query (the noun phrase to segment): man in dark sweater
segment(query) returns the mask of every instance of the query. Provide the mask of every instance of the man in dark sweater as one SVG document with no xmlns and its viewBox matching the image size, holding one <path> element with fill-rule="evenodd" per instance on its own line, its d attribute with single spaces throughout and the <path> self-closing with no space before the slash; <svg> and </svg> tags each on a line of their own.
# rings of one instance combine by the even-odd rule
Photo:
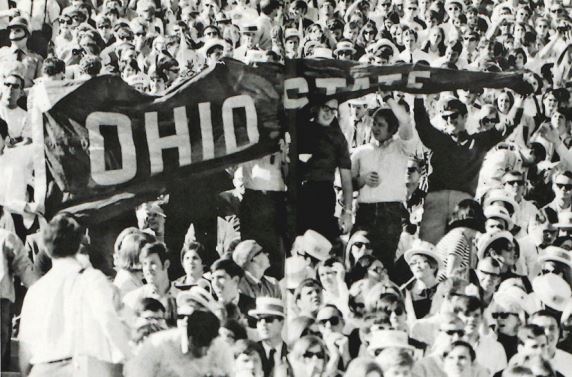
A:
<svg viewBox="0 0 572 377">
<path fill-rule="evenodd" d="M 414 104 L 414 118 L 417 131 L 423 144 L 432 151 L 430 162 L 432 170 L 428 178 L 428 192 L 424 206 L 424 212 L 420 228 L 420 239 L 436 244 L 445 233 L 448 219 L 455 207 L 462 199 L 474 198 L 480 170 L 486 153 L 513 131 L 513 125 L 496 124 L 496 126 L 486 131 L 470 135 L 465 131 L 465 126 L 468 116 L 466 105 L 456 98 L 451 98 L 445 103 L 444 110 L 441 114 L 447 125 L 444 130 L 437 129 L 431 124 L 422 98 L 416 98 Z M 522 112 L 519 108 L 517 115 L 518 120 Z"/>
</svg>

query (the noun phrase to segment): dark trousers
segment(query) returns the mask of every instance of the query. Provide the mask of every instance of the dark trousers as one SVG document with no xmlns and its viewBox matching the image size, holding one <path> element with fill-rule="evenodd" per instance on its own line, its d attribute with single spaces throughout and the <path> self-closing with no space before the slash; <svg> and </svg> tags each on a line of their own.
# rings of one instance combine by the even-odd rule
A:
<svg viewBox="0 0 572 377">
<path fill-rule="evenodd" d="M 1 316 L 0 331 L 1 342 L 0 346 L 1 352 L 1 370 L 8 370 L 10 362 L 10 344 L 12 329 L 12 317 L 11 310 L 12 304 L 9 300 L 5 299 L 0 299 L 0 312 Z"/>
<path fill-rule="evenodd" d="M 333 243 L 340 233 L 340 229 L 335 215 L 336 196 L 332 182 L 314 182 L 308 181 L 302 183 L 300 194 L 298 209 L 298 233 L 303 234 L 306 230 L 311 229 L 321 234 Z"/>
<path fill-rule="evenodd" d="M 286 226 L 286 193 L 275 191 L 263 191 L 246 189 L 240 205 L 239 213 L 241 233 L 241 238 L 245 240 L 250 239 L 256 240 L 269 254 L 272 266 L 268 269 L 267 274 L 279 279 L 283 277 L 284 273 L 285 246 Z"/>
<path fill-rule="evenodd" d="M 368 231 L 373 250 L 373 255 L 381 261 L 387 269 L 391 272 L 393 268 L 395 255 L 402 229 L 402 223 L 404 216 L 407 212 L 405 208 L 401 202 L 380 202 L 378 203 L 359 203 L 357 210 L 355 224 L 356 228 Z"/>
</svg>

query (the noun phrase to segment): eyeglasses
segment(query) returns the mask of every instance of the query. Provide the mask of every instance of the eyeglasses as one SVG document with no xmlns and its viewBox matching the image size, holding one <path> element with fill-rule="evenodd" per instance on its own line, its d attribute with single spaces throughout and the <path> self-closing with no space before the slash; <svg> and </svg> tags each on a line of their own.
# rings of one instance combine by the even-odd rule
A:
<svg viewBox="0 0 572 377">
<path fill-rule="evenodd" d="M 507 319 L 510 315 L 519 316 L 515 313 L 505 312 L 497 312 L 491 314 L 492 318 L 496 320 L 497 319 Z"/>
<path fill-rule="evenodd" d="M 508 181 L 503 184 L 507 185 L 512 186 L 518 185 L 516 186 L 522 186 L 524 185 L 524 181 L 520 180 L 516 180 L 514 181 Z"/>
<path fill-rule="evenodd" d="M 80 23 L 85 21 L 85 17 L 81 16 L 72 16 L 71 19 L 75 21 L 80 22 Z"/>
<path fill-rule="evenodd" d="M 478 40 L 474 37 L 465 37 L 464 40 L 467 41 L 471 42 L 475 42 Z"/>
<path fill-rule="evenodd" d="M 365 30 L 363 34 L 372 35 L 370 34 L 375 34 L 377 33 L 373 30 Z"/>
<path fill-rule="evenodd" d="M 568 191 L 572 190 L 572 184 L 562 184 L 556 183 L 557 188 L 562 189 L 564 188 L 567 192 Z"/>
<path fill-rule="evenodd" d="M 145 36 L 147 34 L 144 32 L 138 32 L 133 34 L 136 36 L 139 37 Z"/>
<path fill-rule="evenodd" d="M 336 326 L 340 323 L 340 319 L 338 317 L 334 316 L 334 317 L 327 318 L 319 320 L 319 323 L 324 326 L 329 322 L 331 326 Z"/>
<path fill-rule="evenodd" d="M 358 241 L 354 243 L 353 242 L 353 246 L 358 247 L 356 248 L 360 249 L 365 246 L 366 249 L 370 249 L 371 248 L 371 244 L 368 242 L 364 242 Z"/>
<path fill-rule="evenodd" d="M 497 273 L 489 272 L 490 271 L 477 270 L 481 273 L 492 277 L 499 278 L 501 277 L 501 275 Z"/>
<path fill-rule="evenodd" d="M 15 89 L 19 89 L 21 88 L 21 84 L 17 83 L 15 83 L 5 82 L 4 85 L 6 87 Z"/>
<path fill-rule="evenodd" d="M 482 118 L 482 122 L 485 123 L 490 123 L 495 124 L 499 123 L 500 120 L 497 118 L 492 118 L 484 117 L 486 118 Z"/>
<path fill-rule="evenodd" d="M 407 167 L 407 172 L 410 173 L 418 172 L 419 171 L 418 168 L 414 167 Z"/>
<path fill-rule="evenodd" d="M 383 3 L 379 5 L 383 7 L 385 8 L 389 7 L 393 4 L 391 3 Z"/>
<path fill-rule="evenodd" d="M 370 271 L 372 271 L 378 274 L 381 274 L 387 271 L 388 270 L 384 267 L 378 266 L 374 268 L 371 268 Z"/>
<path fill-rule="evenodd" d="M 133 41 L 133 37 L 124 35 L 125 36 L 119 36 L 118 39 L 120 39 L 122 41 Z"/>
<path fill-rule="evenodd" d="M 411 11 L 414 11 L 418 9 L 419 8 L 413 7 L 408 7 L 407 9 Z"/>
<path fill-rule="evenodd" d="M 257 318 L 257 321 L 260 322 L 265 321 L 266 323 L 270 323 L 282 319 L 282 317 L 276 316 L 268 315 L 266 316 L 261 316 Z"/>
<path fill-rule="evenodd" d="M 393 309 L 386 308 L 382 310 L 389 315 L 394 314 L 397 316 L 402 316 L 400 315 L 404 314 L 404 310 L 400 307 L 397 307 Z"/>
<path fill-rule="evenodd" d="M 442 332 L 448 335 L 448 336 L 459 335 L 457 336 L 462 337 L 465 335 L 465 331 L 461 329 L 457 330 L 452 329 L 450 330 L 439 330 Z"/>
<path fill-rule="evenodd" d="M 307 351 L 301 356 L 305 359 L 311 359 L 315 357 L 322 360 L 325 359 L 325 355 L 324 352 L 313 352 Z"/>
<path fill-rule="evenodd" d="M 337 54 L 339 55 L 346 56 L 351 56 L 352 54 L 352 52 L 350 51 L 341 51 Z"/>
<path fill-rule="evenodd" d="M 213 37 L 218 35 L 218 33 L 213 31 L 214 32 L 207 32 L 206 31 L 205 36 Z"/>
<path fill-rule="evenodd" d="M 456 112 L 451 114 L 442 115 L 442 119 L 446 121 L 449 119 L 452 121 L 456 120 L 459 116 L 459 113 Z"/>
<path fill-rule="evenodd" d="M 550 12 L 552 13 L 559 14 L 564 12 L 564 10 L 560 8 L 556 8 L 558 9 L 552 9 Z"/>
<path fill-rule="evenodd" d="M 262 253 L 265 251 L 261 249 L 262 250 L 260 250 L 254 254 L 251 258 L 251 262 L 252 261 Z"/>
<path fill-rule="evenodd" d="M 336 115 L 338 113 L 338 109 L 336 108 L 325 105 L 322 105 L 322 109 L 327 113 Z"/>
<path fill-rule="evenodd" d="M 111 29 L 111 25 L 105 24 L 104 25 L 100 25 L 96 28 L 101 29 Z"/>
<path fill-rule="evenodd" d="M 548 269 L 544 268 L 546 269 L 542 269 L 541 272 L 543 275 L 550 274 L 559 274 L 563 272 L 558 269 L 551 269 L 553 270 Z"/>
<path fill-rule="evenodd" d="M 64 18 L 59 20 L 61 24 L 72 25 L 73 21 L 71 18 Z"/>
</svg>

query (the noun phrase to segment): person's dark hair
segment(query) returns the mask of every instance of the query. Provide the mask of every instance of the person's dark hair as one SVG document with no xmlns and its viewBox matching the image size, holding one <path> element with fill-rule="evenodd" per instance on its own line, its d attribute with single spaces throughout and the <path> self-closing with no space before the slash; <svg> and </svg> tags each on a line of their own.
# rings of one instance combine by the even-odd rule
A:
<svg viewBox="0 0 572 377">
<path fill-rule="evenodd" d="M 458 299 L 455 303 L 453 310 L 456 314 L 461 313 L 469 313 L 478 310 L 482 313 L 484 310 L 483 304 L 480 299 L 474 296 L 465 296 L 463 295 L 458 297 Z"/>
<path fill-rule="evenodd" d="M 230 258 L 220 258 L 213 263 L 211 267 L 211 272 L 215 273 L 214 272 L 218 270 L 222 270 L 226 272 L 231 278 L 237 276 L 240 278 L 244 275 L 244 271 Z"/>
<path fill-rule="evenodd" d="M 45 76 L 52 77 L 56 75 L 61 73 L 65 73 L 65 63 L 64 61 L 53 56 L 48 56 L 44 61 L 42 67 L 42 72 Z"/>
<path fill-rule="evenodd" d="M 236 341 L 233 347 L 233 355 L 235 360 L 242 354 L 249 355 L 258 354 L 258 355 L 262 361 L 262 356 L 260 352 L 260 348 L 257 343 L 251 340 L 247 339 L 243 339 Z"/>
<path fill-rule="evenodd" d="M 444 356 L 446 357 L 454 348 L 459 347 L 463 347 L 468 349 L 471 359 L 472 362 L 474 362 L 476 358 L 476 354 L 474 349 L 473 348 L 468 342 L 462 340 L 458 340 L 451 343 L 444 352 Z"/>
<path fill-rule="evenodd" d="M 379 117 L 383 119 L 387 122 L 389 129 L 389 133 L 392 135 L 398 131 L 399 127 L 399 122 L 397 118 L 392 110 L 388 108 L 380 108 L 376 110 L 372 115 L 372 119 Z"/>
<path fill-rule="evenodd" d="M 187 252 L 194 251 L 198 254 L 201 259 L 204 266 L 208 266 L 214 261 L 211 255 L 213 253 L 207 253 L 205 248 L 200 242 L 192 241 L 185 244 L 181 250 L 180 256 L 181 264 Z"/>
<path fill-rule="evenodd" d="M 517 336 L 518 336 L 518 344 L 523 345 L 527 340 L 534 339 L 541 336 L 546 336 L 544 329 L 539 326 L 532 324 L 527 325 L 523 326 L 519 329 Z"/>
<path fill-rule="evenodd" d="M 378 301 L 377 308 L 382 310 L 387 311 L 388 308 L 395 306 L 405 312 L 405 306 L 403 302 L 399 297 L 392 293 L 387 292 L 389 293 L 385 293 L 380 296 Z"/>
<path fill-rule="evenodd" d="M 237 341 L 242 339 L 246 339 L 248 338 L 247 333 L 245 328 L 241 323 L 234 319 L 228 319 L 220 326 L 232 332 L 234 336 L 234 340 Z"/>
<path fill-rule="evenodd" d="M 534 377 L 534 373 L 527 367 L 519 365 L 508 366 L 502 373 L 502 377 Z"/>
<path fill-rule="evenodd" d="M 554 313 L 548 310 L 543 309 L 535 312 L 530 316 L 529 321 L 531 321 L 535 318 L 541 318 L 539 317 L 549 318 L 554 320 L 557 326 L 560 326 L 560 319 L 556 317 Z"/>
<path fill-rule="evenodd" d="M 495 254 L 499 255 L 502 250 L 507 250 L 512 243 L 516 252 L 517 258 L 520 256 L 520 252 L 519 243 L 515 240 L 509 240 L 505 238 L 500 238 L 495 240 L 488 246 L 484 252 L 484 256 L 492 256 L 490 251 L 495 251 Z"/>
<path fill-rule="evenodd" d="M 270 15 L 273 11 L 281 8 L 281 3 L 277 0 L 262 0 L 260 3 L 260 9 L 262 13 L 266 15 Z"/>
<path fill-rule="evenodd" d="M 92 77 L 97 76 L 100 72 L 102 68 L 102 63 L 101 59 L 97 56 L 93 55 L 85 55 L 81 60 L 79 64 L 80 68 L 80 72 L 88 75 Z"/>
<path fill-rule="evenodd" d="M 484 227 L 486 219 L 481 205 L 476 201 L 472 199 L 464 199 L 456 205 L 449 223 L 449 230 L 459 227 L 467 227 L 480 232 L 484 232 L 485 228 Z"/>
<path fill-rule="evenodd" d="M 189 338 L 190 344 L 195 347 L 208 347 L 211 343 L 218 335 L 220 326 L 220 322 L 216 315 L 209 311 L 205 311 L 197 310 L 187 317 L 187 337 Z"/>
<path fill-rule="evenodd" d="M 139 258 L 141 260 L 148 257 L 153 254 L 157 254 L 163 266 L 168 259 L 168 254 L 167 249 L 164 243 L 158 241 L 151 243 L 145 244 L 141 250 Z"/>
<path fill-rule="evenodd" d="M 165 307 L 161 302 L 154 298 L 148 297 L 143 297 L 136 302 L 135 312 L 138 317 L 142 312 L 147 311 L 157 312 L 161 312 L 165 313 L 166 311 Z"/>
<path fill-rule="evenodd" d="M 552 244 L 554 246 L 560 247 L 565 249 L 569 251 L 571 251 L 569 245 L 565 245 L 569 242 L 572 241 L 572 237 L 568 236 L 560 236 L 556 238 Z"/>
<path fill-rule="evenodd" d="M 60 213 L 53 217 L 43 230 L 43 239 L 48 255 L 52 258 L 61 258 L 76 255 L 79 251 L 80 246 L 86 230 L 80 224 L 74 215 L 67 213 Z"/>
</svg>

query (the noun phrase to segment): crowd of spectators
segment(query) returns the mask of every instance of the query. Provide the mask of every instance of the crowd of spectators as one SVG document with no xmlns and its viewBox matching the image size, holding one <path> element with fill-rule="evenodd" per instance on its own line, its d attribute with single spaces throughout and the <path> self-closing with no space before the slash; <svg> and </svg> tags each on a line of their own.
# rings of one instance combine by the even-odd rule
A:
<svg viewBox="0 0 572 377">
<path fill-rule="evenodd" d="M 529 78 L 535 92 L 524 96 L 507 89 L 461 90 L 425 95 L 381 91 L 342 103 L 328 98 L 314 101 L 297 124 L 296 157 L 289 156 L 290 140 L 285 136 L 279 152 L 228 169 L 236 189 L 220 194 L 228 205 L 215 223 L 216 247 L 201 242 L 197 224 L 190 224 L 183 244 L 170 251 L 164 242 L 174 221 L 164 211 L 166 196 L 134 208 L 138 223 L 121 230 L 111 251 L 114 273 L 103 274 L 91 249 L 94 242 L 83 221 L 65 212 L 43 222 L 11 206 L 0 207 L 2 369 L 37 376 L 409 377 L 572 377 L 572 5 L 569 0 L 87 0 L 0 0 L 0 190 L 21 191 L 21 203 L 29 199 L 34 180 L 31 165 L 15 169 L 10 165 L 25 158 L 33 138 L 29 108 L 42 81 L 85 80 L 104 74 L 116 75 L 141 92 L 158 95 L 229 56 L 250 65 L 301 58 L 347 60 L 374 65 L 410 63 L 448 69 L 493 72 L 519 72 Z M 287 218 L 295 206 L 297 225 L 289 228 Z M 174 265 L 182 266 L 183 276 L 173 276 Z M 294 163 L 297 178 L 287 176 Z"/>
</svg>

